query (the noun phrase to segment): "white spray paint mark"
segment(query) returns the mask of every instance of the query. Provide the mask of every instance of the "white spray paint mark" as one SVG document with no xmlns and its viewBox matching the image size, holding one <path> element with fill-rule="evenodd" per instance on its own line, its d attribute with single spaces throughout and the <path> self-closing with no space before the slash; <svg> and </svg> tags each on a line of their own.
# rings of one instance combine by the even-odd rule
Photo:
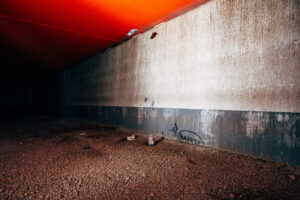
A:
<svg viewBox="0 0 300 200">
<path fill-rule="evenodd" d="M 262 112 L 248 112 L 246 116 L 247 120 L 247 124 L 246 126 L 247 130 L 246 135 L 251 138 L 253 138 L 259 134 L 263 133 L 267 124 L 269 123 L 269 115 L 264 117 Z"/>
<path fill-rule="evenodd" d="M 278 114 L 277 116 L 277 120 L 280 122 L 283 121 L 284 118 L 282 114 Z"/>
<path fill-rule="evenodd" d="M 212 128 L 217 117 L 219 116 L 223 116 L 224 114 L 224 112 L 218 111 L 219 112 L 214 112 L 206 110 L 202 110 L 204 111 L 201 111 L 201 119 L 200 119 L 202 126 L 201 130 L 204 135 L 208 135 L 209 136 L 214 137 L 214 132 L 213 134 Z"/>
</svg>

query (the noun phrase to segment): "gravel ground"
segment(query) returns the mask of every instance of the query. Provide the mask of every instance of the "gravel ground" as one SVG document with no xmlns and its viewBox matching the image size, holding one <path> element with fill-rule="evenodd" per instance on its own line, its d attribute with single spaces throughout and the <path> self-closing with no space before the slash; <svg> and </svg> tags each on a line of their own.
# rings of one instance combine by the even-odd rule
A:
<svg viewBox="0 0 300 200">
<path fill-rule="evenodd" d="M 246 156 L 238 155 L 206 147 L 184 144 L 176 141 L 164 140 L 153 147 L 145 145 L 147 138 L 141 134 L 135 141 L 122 140 L 130 133 L 123 130 L 103 126 L 90 122 L 71 119 L 46 119 L 42 117 L 11 121 L 0 122 L 0 199 L 272 199 L 300 199 L 300 168 L 285 165 L 251 158 Z"/>
</svg>

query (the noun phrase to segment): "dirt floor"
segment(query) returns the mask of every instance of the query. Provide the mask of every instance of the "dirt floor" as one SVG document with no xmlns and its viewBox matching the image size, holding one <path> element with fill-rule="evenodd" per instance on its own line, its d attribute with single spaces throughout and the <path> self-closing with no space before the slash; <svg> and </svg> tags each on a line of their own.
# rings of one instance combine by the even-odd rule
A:
<svg viewBox="0 0 300 200">
<path fill-rule="evenodd" d="M 147 137 L 141 135 L 134 141 L 123 140 L 129 133 L 123 130 L 102 126 L 96 123 L 72 119 L 51 119 L 42 117 L 11 121 L 0 121 L 0 199 L 152 199 L 300 199 L 300 168 L 285 165 L 251 158 L 209 148 L 186 144 L 175 141 L 165 140 L 154 146 L 146 146 Z"/>
</svg>

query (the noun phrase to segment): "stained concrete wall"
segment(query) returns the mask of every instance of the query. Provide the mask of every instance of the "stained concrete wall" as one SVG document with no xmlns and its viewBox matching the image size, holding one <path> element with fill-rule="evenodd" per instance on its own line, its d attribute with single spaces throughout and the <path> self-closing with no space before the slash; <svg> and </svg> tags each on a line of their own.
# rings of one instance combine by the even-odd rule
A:
<svg viewBox="0 0 300 200">
<path fill-rule="evenodd" d="M 300 55 L 299 46 L 300 20 L 298 0 L 213 0 L 193 10 L 103 53 L 98 54 L 61 74 L 62 110 L 69 113 L 88 113 L 81 116 L 94 116 L 100 121 L 132 128 L 148 132 L 163 133 L 168 136 L 178 138 L 182 129 L 191 132 L 181 133 L 181 139 L 243 152 L 257 156 L 299 165 L 300 139 L 299 119 L 300 107 Z M 126 112 L 130 108 L 138 114 L 128 114 L 130 118 L 126 124 Z M 159 33 L 154 39 L 150 39 L 153 32 Z M 180 129 L 174 133 L 175 122 Z M 110 120 L 105 120 L 110 114 L 115 117 Z"/>
</svg>

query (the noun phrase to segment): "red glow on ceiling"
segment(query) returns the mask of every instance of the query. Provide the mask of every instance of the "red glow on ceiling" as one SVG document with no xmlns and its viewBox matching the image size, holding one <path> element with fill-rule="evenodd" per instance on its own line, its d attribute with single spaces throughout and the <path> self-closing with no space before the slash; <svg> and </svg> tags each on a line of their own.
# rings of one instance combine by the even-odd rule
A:
<svg viewBox="0 0 300 200">
<path fill-rule="evenodd" d="M 204 3 L 209 0 L 104 0 L 0 0 L 0 41 L 5 48 L 9 47 L 9 52 L 17 52 L 33 59 L 36 63 L 40 63 L 50 67 L 65 67 L 91 55 L 125 39 L 130 29 L 137 29 L 142 32 L 159 23 L 165 21 L 178 14 Z M 1 49 L 2 53 L 7 50 Z"/>
</svg>

